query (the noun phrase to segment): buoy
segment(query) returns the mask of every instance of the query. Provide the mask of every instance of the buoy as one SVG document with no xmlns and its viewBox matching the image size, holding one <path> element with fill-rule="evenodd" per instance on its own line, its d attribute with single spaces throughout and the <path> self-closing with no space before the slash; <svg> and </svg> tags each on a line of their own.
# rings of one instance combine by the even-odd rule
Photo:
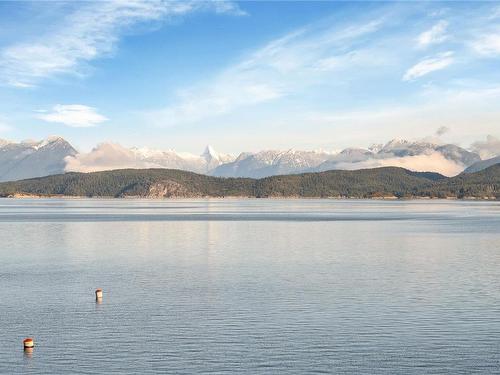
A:
<svg viewBox="0 0 500 375">
<path fill-rule="evenodd" d="M 102 300 L 103 294 L 103 293 L 102 289 L 96 289 L 95 294 L 96 296 L 96 300 Z"/>
<path fill-rule="evenodd" d="M 25 350 L 33 350 L 34 344 L 34 340 L 31 338 L 27 338 L 23 340 L 23 345 Z"/>
</svg>

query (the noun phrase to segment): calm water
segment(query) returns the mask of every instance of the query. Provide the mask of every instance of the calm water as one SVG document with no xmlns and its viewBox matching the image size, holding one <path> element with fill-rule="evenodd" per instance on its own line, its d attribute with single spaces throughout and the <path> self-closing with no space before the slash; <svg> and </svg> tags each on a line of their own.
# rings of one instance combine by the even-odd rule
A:
<svg viewBox="0 0 500 375">
<path fill-rule="evenodd" d="M 0 373 L 7 373 L 173 373 L 178 374 L 221 373 L 274 374 L 283 373 L 390 374 L 441 374 L 500 373 L 500 202 L 404 202 L 300 200 L 189 200 L 183 201 L 71 200 L 0 200 Z M 37 344 L 32 357 L 22 353 L 22 338 L 33 336 Z M 103 304 L 95 304 L 94 289 L 104 288 Z"/>
</svg>

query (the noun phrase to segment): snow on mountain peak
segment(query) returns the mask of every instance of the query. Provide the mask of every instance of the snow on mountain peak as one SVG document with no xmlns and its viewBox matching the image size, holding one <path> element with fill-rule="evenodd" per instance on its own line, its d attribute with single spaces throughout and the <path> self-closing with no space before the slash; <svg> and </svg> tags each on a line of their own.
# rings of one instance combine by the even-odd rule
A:
<svg viewBox="0 0 500 375">
<path fill-rule="evenodd" d="M 434 152 L 439 145 L 429 142 L 423 141 L 410 141 L 396 138 L 390 141 L 383 146 L 377 153 L 380 154 L 386 154 L 390 153 L 399 156 L 411 155 L 424 154 L 428 154 Z"/>
<path fill-rule="evenodd" d="M 204 152 L 203 151 L 202 157 L 206 159 L 209 163 L 212 160 L 219 160 L 219 155 L 211 145 L 207 145 Z"/>
<path fill-rule="evenodd" d="M 324 170 L 365 168 L 392 165 L 408 167 L 410 163 L 415 163 L 416 168 L 441 171 L 439 163 L 447 163 L 453 167 L 454 172 L 479 160 L 479 156 L 456 145 L 438 145 L 426 140 L 412 141 L 396 138 L 383 145 L 375 145 L 368 148 L 347 148 L 339 152 L 318 150 L 314 151 L 303 151 L 292 148 L 285 150 L 264 150 L 248 153 L 241 153 L 238 157 L 228 154 L 219 153 L 209 144 L 201 155 L 175 151 L 171 149 L 128 148 L 115 144 L 103 143 L 87 153 L 79 153 L 61 137 L 53 136 L 41 141 L 10 142 L 0 139 L 0 179 L 12 179 L 36 176 L 41 173 L 50 174 L 67 170 L 88 172 L 89 171 L 128 168 L 165 168 L 185 170 L 225 177 L 254 177 L 258 178 L 272 175 L 320 171 Z M 13 160 L 26 160 L 13 174 L 6 169 L 2 172 L 2 158 L 12 158 L 12 153 L 17 153 Z M 41 161 L 46 161 L 47 166 L 39 167 Z M 11 165 L 4 161 L 5 166 Z"/>
<path fill-rule="evenodd" d="M 39 149 L 48 145 L 58 143 L 62 143 L 62 142 L 66 143 L 66 140 L 63 138 L 59 136 L 50 136 L 45 139 L 37 143 L 32 144 L 32 145 L 35 149 Z"/>
<path fill-rule="evenodd" d="M 207 163 L 208 164 L 208 168 L 211 169 L 216 167 L 221 164 L 225 163 L 232 162 L 235 160 L 235 156 L 231 154 L 228 154 L 218 153 L 212 146 L 208 145 L 205 149 L 205 150 L 201 156 Z"/>
</svg>

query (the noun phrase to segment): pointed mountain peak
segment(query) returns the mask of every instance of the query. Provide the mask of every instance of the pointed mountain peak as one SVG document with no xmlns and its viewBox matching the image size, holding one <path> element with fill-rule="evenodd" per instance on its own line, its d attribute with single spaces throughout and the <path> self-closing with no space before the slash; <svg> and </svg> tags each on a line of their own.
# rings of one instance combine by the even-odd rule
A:
<svg viewBox="0 0 500 375">
<path fill-rule="evenodd" d="M 63 137 L 57 136 L 50 136 L 35 144 L 32 145 L 37 149 L 39 149 L 46 146 L 51 145 L 55 146 L 64 145 L 68 145 L 70 148 L 71 146 Z"/>
<path fill-rule="evenodd" d="M 203 151 L 202 157 L 203 157 L 208 161 L 215 159 L 219 160 L 219 156 L 218 154 L 211 145 L 207 145 L 204 152 Z"/>
</svg>

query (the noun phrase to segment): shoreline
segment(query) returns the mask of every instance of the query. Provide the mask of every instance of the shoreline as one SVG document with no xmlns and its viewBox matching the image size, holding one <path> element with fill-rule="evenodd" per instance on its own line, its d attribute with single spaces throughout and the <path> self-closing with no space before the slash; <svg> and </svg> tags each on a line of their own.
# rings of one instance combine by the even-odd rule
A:
<svg viewBox="0 0 500 375">
<path fill-rule="evenodd" d="M 437 197 L 419 196 L 399 198 L 395 196 L 377 197 L 337 197 L 339 196 L 325 197 L 281 196 L 258 197 L 240 196 L 234 196 L 220 197 L 210 196 L 182 197 L 178 196 L 174 197 L 158 197 L 136 196 L 115 197 L 113 196 L 91 196 L 51 195 L 21 194 L 15 194 L 7 196 L 1 196 L 0 199 L 59 199 L 76 200 L 81 199 L 104 200 L 140 200 L 163 201 L 188 200 L 196 199 L 203 200 L 290 200 L 337 200 L 341 201 L 354 200 L 392 201 L 415 201 L 430 200 L 434 201 L 438 200 L 447 201 L 500 201 L 500 199 L 493 197 L 465 197 L 461 198 L 455 197 L 449 197 L 441 198 Z"/>
</svg>

